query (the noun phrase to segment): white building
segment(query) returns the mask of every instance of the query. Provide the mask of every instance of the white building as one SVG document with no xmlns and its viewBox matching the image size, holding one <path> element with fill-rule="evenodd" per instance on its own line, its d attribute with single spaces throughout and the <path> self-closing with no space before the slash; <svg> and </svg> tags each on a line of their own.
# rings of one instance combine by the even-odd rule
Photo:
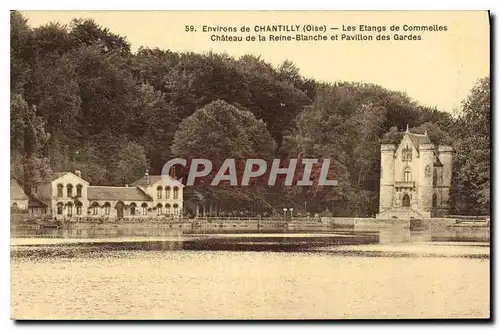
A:
<svg viewBox="0 0 500 330">
<path fill-rule="evenodd" d="M 381 150 L 380 200 L 378 218 L 427 218 L 449 214 L 449 209 L 452 169 L 452 159 L 453 149 L 449 146 L 440 145 L 436 146 L 431 142 L 426 134 L 414 134 L 407 129 L 399 145 L 383 144 Z"/>
<path fill-rule="evenodd" d="M 32 187 L 32 196 L 46 206 L 46 211 L 42 212 L 57 218 L 100 217 L 120 219 L 157 216 L 178 219 L 182 216 L 183 204 L 183 186 L 179 181 L 169 177 L 148 175 L 147 171 L 144 177 L 124 187 L 102 186 L 92 186 L 82 178 L 79 170 L 74 173 L 68 172 L 56 172 L 45 182 L 40 182 Z"/>
</svg>

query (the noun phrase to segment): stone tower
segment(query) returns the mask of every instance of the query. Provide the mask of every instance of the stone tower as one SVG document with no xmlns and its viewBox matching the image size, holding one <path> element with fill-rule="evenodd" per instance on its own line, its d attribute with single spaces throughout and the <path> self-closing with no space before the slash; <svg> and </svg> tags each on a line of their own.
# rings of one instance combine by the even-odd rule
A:
<svg viewBox="0 0 500 330">
<path fill-rule="evenodd" d="M 396 149 L 396 145 L 388 144 L 383 144 L 381 147 L 381 162 L 380 185 L 380 195 L 379 212 L 386 209 L 391 208 L 393 204 L 394 186 L 394 154 Z"/>
<path fill-rule="evenodd" d="M 399 145 L 385 144 L 381 145 L 380 203 L 377 218 L 428 218 L 448 214 L 451 184 L 453 148 L 441 145 L 437 147 L 429 140 L 427 133 L 423 134 L 410 133 L 408 127 Z"/>
<path fill-rule="evenodd" d="M 439 216 L 449 214 L 450 208 L 450 196 L 452 177 L 452 162 L 453 150 L 450 146 L 440 145 L 438 147 L 438 156 L 443 166 L 442 169 L 441 182 L 438 182 L 438 186 L 436 188 L 436 193 L 440 196 L 441 200 L 439 204 L 439 208 L 436 212 L 436 216 Z"/>
<path fill-rule="evenodd" d="M 433 191 L 434 189 L 433 184 L 434 162 L 435 155 L 434 152 L 434 144 L 427 143 L 420 145 L 419 149 L 418 174 L 418 181 L 416 182 L 418 202 L 418 210 L 426 217 L 430 217 L 432 206 Z"/>
</svg>

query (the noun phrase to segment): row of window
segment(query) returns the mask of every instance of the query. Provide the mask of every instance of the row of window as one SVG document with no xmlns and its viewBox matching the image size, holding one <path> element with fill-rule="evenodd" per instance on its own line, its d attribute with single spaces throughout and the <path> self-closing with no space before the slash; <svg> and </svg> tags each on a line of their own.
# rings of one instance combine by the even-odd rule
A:
<svg viewBox="0 0 500 330">
<path fill-rule="evenodd" d="M 165 205 L 165 212 L 163 212 L 163 207 L 160 203 L 156 207 L 157 216 L 162 214 L 169 215 L 179 215 L 179 208 L 178 204 L 173 204 L 172 208 L 169 203 Z M 139 214 L 137 206 L 133 203 L 129 206 L 130 216 L 134 216 Z M 142 215 L 148 215 L 148 204 L 142 204 L 141 207 Z M 94 215 L 99 215 L 99 205 L 91 206 L 93 216 Z M 110 215 L 110 206 L 107 202 L 104 206 L 104 215 Z"/>
<path fill-rule="evenodd" d="M 73 203 L 70 202 L 66 204 L 67 214 L 69 216 L 71 216 L 73 212 Z M 75 204 L 76 210 L 76 214 L 78 215 L 82 215 L 82 205 L 81 203 L 77 203 Z M 63 207 L 64 207 L 63 203 L 58 203 L 57 206 L 57 213 L 58 215 L 62 215 L 63 213 Z"/>
<path fill-rule="evenodd" d="M 158 186 L 157 189 L 157 199 L 162 199 L 163 191 L 163 190 L 162 186 Z M 173 190 L 173 199 L 178 199 L 179 188 L 178 187 L 174 187 Z M 170 199 L 170 194 L 171 188 L 167 186 L 166 188 L 165 186 L 165 199 Z"/>
<path fill-rule="evenodd" d="M 73 196 L 73 185 L 71 184 L 67 184 L 66 187 L 66 193 L 68 198 L 74 197 Z M 57 189 L 57 197 L 63 198 L 64 185 L 62 184 L 58 184 Z M 82 197 L 82 192 L 83 186 L 79 184 L 76 187 L 76 197 Z"/>
<path fill-rule="evenodd" d="M 67 184 L 66 187 L 66 195 L 69 199 L 73 197 L 73 185 L 71 184 Z M 64 189 L 64 185 L 62 184 L 58 184 L 57 189 L 57 197 L 62 198 L 63 196 Z M 82 192 L 83 186 L 79 184 L 76 187 L 76 197 L 82 197 Z M 162 199 L 163 192 L 163 188 L 159 185 L 157 188 L 157 199 Z M 174 187 L 173 190 L 173 199 L 178 199 L 179 189 L 178 187 Z M 165 199 L 170 199 L 170 187 L 166 186 L 168 187 L 165 187 Z"/>
<path fill-rule="evenodd" d="M 163 215 L 161 214 L 171 215 L 171 214 L 175 215 L 179 214 L 179 204 L 173 204 L 172 208 L 171 205 L 166 203 L 164 207 L 162 204 L 157 204 L 156 209 L 157 215 Z M 132 216 L 139 214 L 135 203 L 131 203 L 128 207 Z M 97 203 L 93 203 L 90 208 L 91 208 L 92 215 L 98 215 L 100 207 Z M 104 209 L 104 215 L 110 215 L 111 203 L 107 202 L 103 205 Z M 70 202 L 66 204 L 67 215 L 70 216 L 73 214 L 73 203 Z M 63 213 L 64 203 L 57 203 L 57 214 L 62 215 Z M 76 203 L 75 206 L 77 215 L 82 215 L 82 203 Z M 145 202 L 141 206 L 142 211 L 142 215 L 148 215 L 148 206 Z M 123 206 L 121 206 L 120 210 L 123 211 Z M 165 212 L 164 213 L 163 208 L 165 208 Z"/>
</svg>

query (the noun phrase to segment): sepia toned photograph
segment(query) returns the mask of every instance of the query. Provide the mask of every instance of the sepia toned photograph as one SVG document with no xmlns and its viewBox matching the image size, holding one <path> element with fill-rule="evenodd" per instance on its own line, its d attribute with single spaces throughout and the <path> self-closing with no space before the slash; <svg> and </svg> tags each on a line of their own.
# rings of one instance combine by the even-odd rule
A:
<svg viewBox="0 0 500 330">
<path fill-rule="evenodd" d="M 10 315 L 12 320 L 331 320 L 489 320 L 491 316 L 490 274 L 491 158 L 490 12 L 480 11 L 10 11 Z"/>
</svg>

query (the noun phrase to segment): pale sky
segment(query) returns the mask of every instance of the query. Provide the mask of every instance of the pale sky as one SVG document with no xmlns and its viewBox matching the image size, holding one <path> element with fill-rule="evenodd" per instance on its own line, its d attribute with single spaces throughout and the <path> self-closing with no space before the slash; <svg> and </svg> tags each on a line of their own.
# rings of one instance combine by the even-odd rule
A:
<svg viewBox="0 0 500 330">
<path fill-rule="evenodd" d="M 179 51 L 207 52 L 211 50 L 220 53 L 225 52 L 236 57 L 249 53 L 258 55 L 275 66 L 287 59 L 294 61 L 304 76 L 327 82 L 344 81 L 360 81 L 374 83 L 393 90 L 403 91 L 420 103 L 448 111 L 458 107 L 478 78 L 489 75 L 489 26 L 487 11 L 399 12 L 355 12 L 299 11 L 279 12 L 260 11 L 248 12 L 124 11 L 22 11 L 29 25 L 35 27 L 53 21 L 68 25 L 72 18 L 93 18 L 97 23 L 126 38 L 131 43 L 133 52 L 141 46 Z M 202 33 L 202 26 L 233 26 L 239 28 L 244 25 L 252 28 L 252 35 L 260 34 L 253 31 L 255 25 L 269 25 L 273 24 L 296 25 L 314 24 L 327 27 L 327 36 L 342 34 L 343 26 L 384 25 L 388 28 L 392 25 L 436 25 L 447 26 L 447 31 L 415 33 L 423 36 L 421 41 L 373 41 L 369 42 L 349 41 L 303 42 L 296 41 L 282 42 L 215 42 L 210 40 L 211 33 Z M 198 32 L 185 32 L 185 25 L 193 25 Z M 411 34 L 412 32 L 392 32 L 388 31 L 380 34 Z M 249 33 L 225 33 L 229 35 L 244 36 Z M 281 34 L 294 35 L 298 33 L 290 32 Z M 329 30 L 333 26 L 340 30 Z M 349 32 L 353 35 L 360 32 Z"/>
</svg>

